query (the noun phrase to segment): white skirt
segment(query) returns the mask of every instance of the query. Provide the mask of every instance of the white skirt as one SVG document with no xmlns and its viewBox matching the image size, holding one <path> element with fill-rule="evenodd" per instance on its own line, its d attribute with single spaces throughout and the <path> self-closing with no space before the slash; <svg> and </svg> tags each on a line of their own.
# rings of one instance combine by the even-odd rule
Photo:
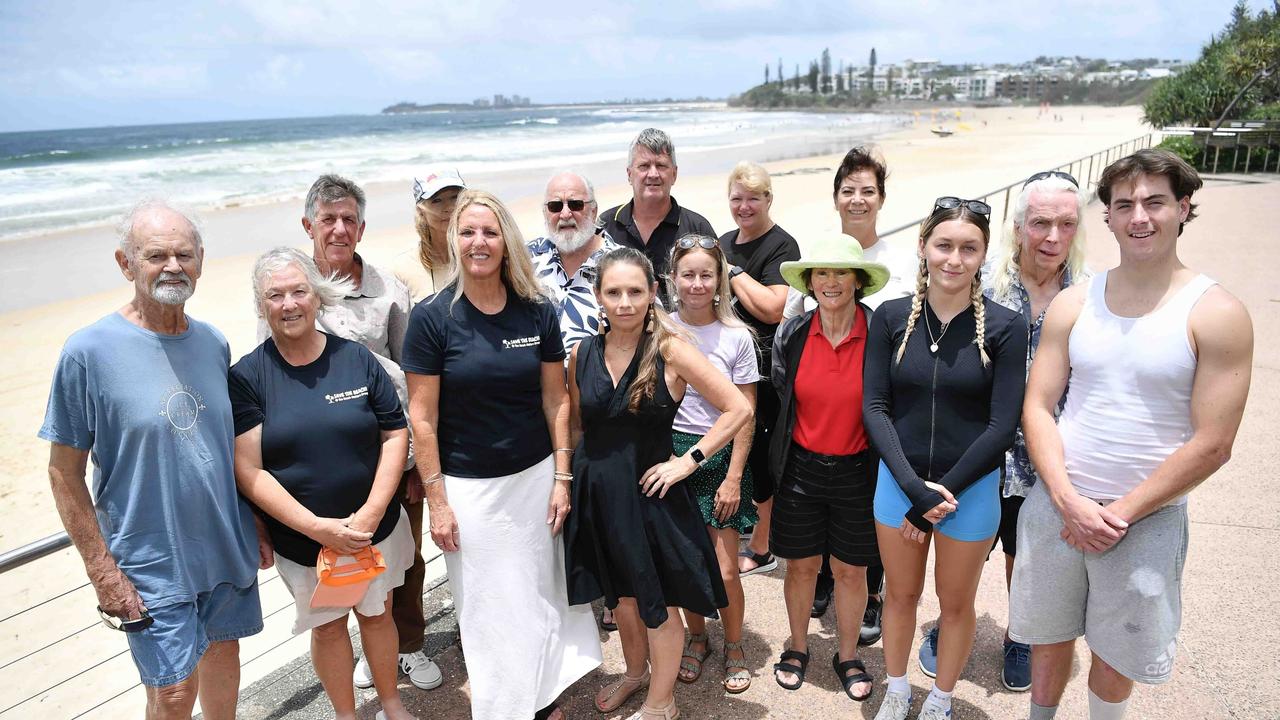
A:
<svg viewBox="0 0 1280 720">
<path fill-rule="evenodd" d="M 554 462 L 552 456 L 517 474 L 494 478 L 465 478 L 445 476 L 446 493 L 458 525 L 459 551 L 444 553 L 470 683 L 472 720 L 530 720 L 538 710 L 552 703 L 567 687 L 602 663 L 602 653 L 590 605 L 568 606 L 562 535 L 552 537 L 546 518 L 553 482 Z"/>
<path fill-rule="evenodd" d="M 403 584 L 405 572 L 412 566 L 415 552 L 408 518 L 400 502 L 392 502 L 392 508 L 399 512 L 399 519 L 391 534 L 375 545 L 383 557 L 387 569 L 371 580 L 365 595 L 354 608 L 358 613 L 367 617 L 383 614 L 388 593 Z M 351 610 L 339 608 L 310 608 L 310 602 L 318 582 L 315 566 L 303 566 L 275 552 L 275 565 L 282 581 L 294 599 L 296 612 L 293 631 L 295 635 L 346 616 Z"/>
</svg>

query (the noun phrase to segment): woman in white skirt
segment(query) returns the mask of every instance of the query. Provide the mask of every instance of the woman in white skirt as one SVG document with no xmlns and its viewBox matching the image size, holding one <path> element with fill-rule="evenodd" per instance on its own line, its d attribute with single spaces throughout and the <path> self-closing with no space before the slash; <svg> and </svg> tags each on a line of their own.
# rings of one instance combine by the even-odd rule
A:
<svg viewBox="0 0 1280 720">
<path fill-rule="evenodd" d="M 563 347 L 555 308 L 543 295 L 517 226 L 506 208 L 490 193 L 468 190 L 460 196 L 448 230 L 451 271 L 447 288 L 418 304 L 411 314 L 401 361 L 408 380 L 416 459 L 423 480 L 432 539 L 444 552 L 471 688 L 473 720 L 561 719 L 555 700 L 565 688 L 600 664 L 601 652 L 590 607 L 571 608 L 567 602 L 561 529 L 569 511 L 570 457 Z"/>
<path fill-rule="evenodd" d="M 252 274 L 257 306 L 272 335 L 230 369 L 229 388 L 235 423 L 235 472 L 239 490 L 261 511 L 274 551 L 279 575 L 296 602 L 295 634 L 310 630 L 312 663 L 339 720 L 354 720 L 353 653 L 346 624 L 353 605 L 382 709 L 378 720 L 411 720 L 398 693 L 396 663 L 399 638 L 390 613 L 390 591 L 403 583 L 404 574 L 413 561 L 414 547 L 407 517 L 394 499 L 409 446 L 406 422 L 393 382 L 368 348 L 316 329 L 316 313 L 342 299 L 352 284 L 323 277 L 310 257 L 293 248 L 277 248 L 258 258 Z M 371 580 L 361 597 L 311 601 L 317 585 L 317 559 L 323 546 L 340 556 L 356 554 L 372 544 L 382 556 L 386 569 Z"/>
</svg>

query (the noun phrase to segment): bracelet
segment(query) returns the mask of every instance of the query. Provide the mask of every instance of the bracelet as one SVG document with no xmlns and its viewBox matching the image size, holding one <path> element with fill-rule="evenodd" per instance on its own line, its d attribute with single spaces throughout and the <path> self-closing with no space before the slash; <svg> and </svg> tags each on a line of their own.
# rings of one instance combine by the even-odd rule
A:
<svg viewBox="0 0 1280 720">
<path fill-rule="evenodd" d="M 566 448 L 557 448 L 554 452 L 558 453 L 563 452 L 571 454 L 575 451 L 573 448 L 564 447 Z"/>
<path fill-rule="evenodd" d="M 421 482 L 424 489 L 429 486 L 436 483 L 442 482 L 444 478 L 443 473 L 438 472 Z"/>
<path fill-rule="evenodd" d="M 553 475 L 555 481 L 561 481 L 572 482 L 573 478 L 573 474 L 570 472 L 566 472 L 556 471 Z"/>
</svg>

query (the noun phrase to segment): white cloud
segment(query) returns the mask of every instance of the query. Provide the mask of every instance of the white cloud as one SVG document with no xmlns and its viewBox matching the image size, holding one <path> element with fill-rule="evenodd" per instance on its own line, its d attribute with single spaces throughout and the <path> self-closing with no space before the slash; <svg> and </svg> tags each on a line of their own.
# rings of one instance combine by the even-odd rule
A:
<svg viewBox="0 0 1280 720">
<path fill-rule="evenodd" d="M 208 84 L 208 69 L 206 63 L 193 63 L 160 64 L 140 63 L 108 65 L 97 65 L 89 67 L 62 67 L 54 74 L 74 91 L 92 96 L 117 97 L 123 92 L 145 97 L 183 96 L 206 89 Z"/>
</svg>

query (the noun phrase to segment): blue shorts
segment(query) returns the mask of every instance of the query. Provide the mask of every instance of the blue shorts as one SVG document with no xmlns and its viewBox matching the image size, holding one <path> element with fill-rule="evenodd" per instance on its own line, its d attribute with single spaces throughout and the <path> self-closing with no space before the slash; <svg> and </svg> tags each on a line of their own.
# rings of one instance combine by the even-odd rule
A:
<svg viewBox="0 0 1280 720">
<path fill-rule="evenodd" d="M 1000 490 L 1000 471 L 995 470 L 981 478 L 957 495 L 958 509 L 936 525 L 935 529 L 949 538 L 960 541 L 990 540 L 997 533 L 1001 517 Z M 874 515 L 877 522 L 898 529 L 911 507 L 911 502 L 882 460 L 880 464 L 874 500 Z"/>
<path fill-rule="evenodd" d="M 258 633 L 264 626 L 256 578 L 249 588 L 237 588 L 229 583 L 220 584 L 210 591 L 197 594 L 195 602 L 177 603 L 147 610 L 155 621 L 150 627 L 140 632 L 126 634 L 132 656 L 143 684 L 152 687 L 163 687 L 183 681 L 193 673 L 210 642 L 235 640 Z"/>
</svg>

